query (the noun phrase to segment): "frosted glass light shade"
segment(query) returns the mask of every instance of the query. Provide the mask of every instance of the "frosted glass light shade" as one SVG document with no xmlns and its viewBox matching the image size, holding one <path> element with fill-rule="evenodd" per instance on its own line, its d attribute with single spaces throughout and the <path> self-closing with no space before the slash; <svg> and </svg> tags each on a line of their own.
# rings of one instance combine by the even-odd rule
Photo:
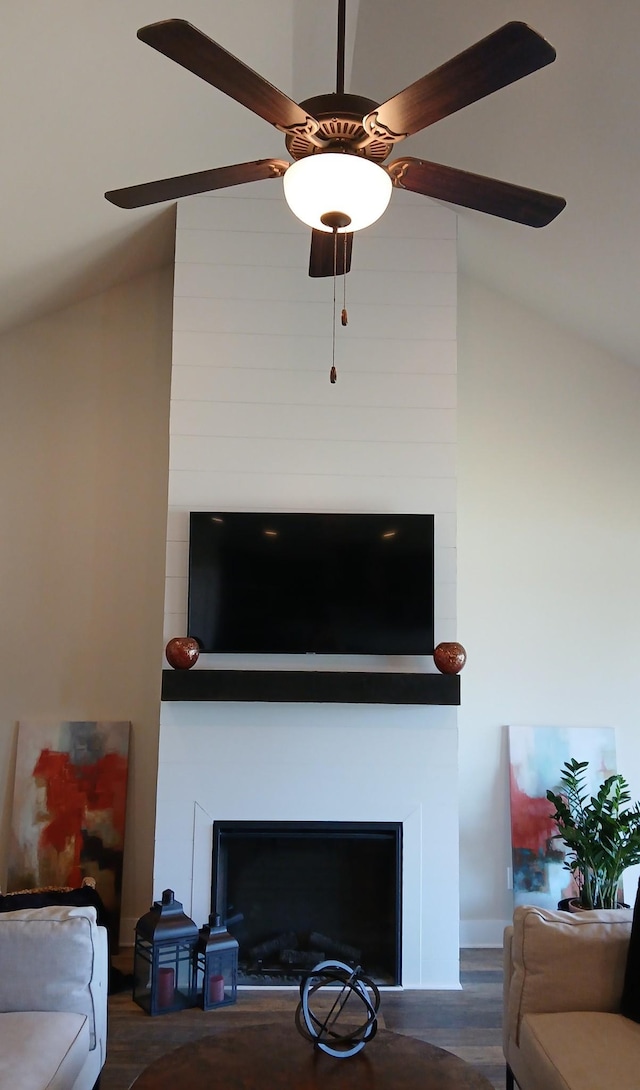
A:
<svg viewBox="0 0 640 1090">
<path fill-rule="evenodd" d="M 332 228 L 321 221 L 322 214 L 335 212 L 347 215 L 351 222 L 338 233 L 357 231 L 375 222 L 384 212 L 390 200 L 392 188 L 391 178 L 385 169 L 368 159 L 348 153 L 320 152 L 295 161 L 286 171 L 283 180 L 285 198 L 291 210 L 301 221 L 318 230 L 331 232 Z"/>
</svg>

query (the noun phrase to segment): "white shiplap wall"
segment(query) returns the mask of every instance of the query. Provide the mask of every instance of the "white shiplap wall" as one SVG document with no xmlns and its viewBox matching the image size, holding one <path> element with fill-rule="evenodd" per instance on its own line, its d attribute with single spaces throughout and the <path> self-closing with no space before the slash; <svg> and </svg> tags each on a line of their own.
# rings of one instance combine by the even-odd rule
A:
<svg viewBox="0 0 640 1090">
<path fill-rule="evenodd" d="M 435 512 L 437 519 L 437 639 L 453 638 L 455 627 L 456 222 L 454 213 L 408 194 L 396 193 L 384 219 L 355 238 L 353 271 L 347 278 L 348 327 L 338 326 L 336 340 L 337 384 L 328 383 L 332 349 L 332 280 L 307 277 L 309 233 L 290 213 L 279 192 L 256 198 L 252 186 L 230 191 L 230 195 L 194 198 L 179 205 L 176 253 L 167 586 L 167 638 L 186 629 L 186 512 L 194 508 Z"/>
<path fill-rule="evenodd" d="M 337 384 L 331 384 L 333 281 L 307 277 L 309 233 L 288 211 L 279 186 L 265 183 L 180 202 L 177 227 L 165 629 L 166 639 L 186 631 L 188 511 L 195 509 L 433 512 L 436 517 L 436 639 L 456 636 L 456 219 L 453 213 L 410 194 L 396 193 L 382 221 L 355 237 L 353 265 L 346 284 L 349 325 L 336 331 Z M 210 882 L 210 819 L 403 820 L 405 833 L 403 887 L 403 984 L 452 987 L 457 983 L 457 942 L 456 711 L 450 708 L 210 703 L 162 705 L 154 894 L 168 884 L 204 920 Z M 434 669 L 431 660 L 336 660 L 314 657 L 313 668 Z M 316 797 L 309 785 L 332 769 L 338 783 L 337 762 L 346 761 L 345 793 Z M 251 791 L 237 789 L 252 754 Z M 268 660 L 273 667 L 310 664 L 292 657 Z M 442 806 L 449 817 L 434 830 L 430 814 Z M 220 663 L 214 656 L 201 656 L 196 669 Z M 301 758 L 309 764 L 300 789 Z M 256 659 L 246 658 L 226 665 L 251 665 Z M 297 774 L 286 767 L 295 753 Z"/>
</svg>

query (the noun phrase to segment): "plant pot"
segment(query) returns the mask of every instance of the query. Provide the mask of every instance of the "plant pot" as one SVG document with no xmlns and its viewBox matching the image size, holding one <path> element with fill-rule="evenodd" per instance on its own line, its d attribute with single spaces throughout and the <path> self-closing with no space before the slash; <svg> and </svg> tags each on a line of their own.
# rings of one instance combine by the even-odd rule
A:
<svg viewBox="0 0 640 1090">
<path fill-rule="evenodd" d="M 558 910 L 575 913 L 583 911 L 586 911 L 581 904 L 578 898 L 563 898 L 558 903 Z"/>
<path fill-rule="evenodd" d="M 565 911 L 573 913 L 577 913 L 585 911 L 594 911 L 583 906 L 578 898 L 564 898 L 558 902 L 558 911 Z M 615 908 L 627 908 L 631 906 L 623 902 L 617 902 Z"/>
</svg>

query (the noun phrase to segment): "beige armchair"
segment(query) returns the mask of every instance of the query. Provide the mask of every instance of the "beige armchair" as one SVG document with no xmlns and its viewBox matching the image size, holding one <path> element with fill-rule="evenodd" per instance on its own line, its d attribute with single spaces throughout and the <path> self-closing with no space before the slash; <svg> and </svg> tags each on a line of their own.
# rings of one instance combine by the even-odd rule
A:
<svg viewBox="0 0 640 1090">
<path fill-rule="evenodd" d="M 513 926 L 506 928 L 504 940 L 504 1001 L 503 1048 L 507 1066 L 507 1089 L 513 1090 L 514 1081 L 521 1090 L 640 1090 L 640 1025 L 619 1013 L 632 918 L 631 910 L 621 909 L 567 913 L 526 906 L 515 908 Z"/>
</svg>

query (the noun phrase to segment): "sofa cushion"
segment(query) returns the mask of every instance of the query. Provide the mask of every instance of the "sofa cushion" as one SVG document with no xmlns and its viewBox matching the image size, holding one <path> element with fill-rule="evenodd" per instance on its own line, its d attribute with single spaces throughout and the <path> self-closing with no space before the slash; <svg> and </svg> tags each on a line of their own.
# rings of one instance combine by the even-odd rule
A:
<svg viewBox="0 0 640 1090">
<path fill-rule="evenodd" d="M 573 914 L 529 906 L 520 906 L 515 909 L 512 945 L 513 971 L 509 985 L 508 1038 L 518 1043 L 521 1012 L 542 1013 L 549 1011 L 590 1011 L 619 1012 L 632 916 L 629 909 L 586 911 Z M 549 966 L 553 966 L 553 995 L 549 994 Z"/>
<path fill-rule="evenodd" d="M 556 1014 L 528 1014 L 522 1019 L 518 1065 L 526 1075 L 526 1090 L 638 1090 L 640 1083 L 640 1026 L 618 1014 L 585 1011 Z M 519 1070 L 513 1070 L 517 1080 Z"/>
<path fill-rule="evenodd" d="M 89 1051 L 89 1035 L 88 1020 L 84 1015 L 61 1012 L 10 1012 L 0 1014 L 0 1090 L 70 1090 L 87 1059 Z"/>
<path fill-rule="evenodd" d="M 97 933 L 96 914 L 94 907 L 60 907 L 26 910 L 0 914 L 0 936 L 2 968 L 0 975 L 0 1012 L 17 1011 L 66 1011 L 86 1016 L 89 1022 L 90 1048 L 95 1048 L 95 1019 L 92 986 L 92 980 Z"/>
<path fill-rule="evenodd" d="M 640 879 L 634 909 L 632 929 L 628 951 L 623 991 L 621 1003 L 621 1011 L 627 1017 L 640 1023 Z"/>
</svg>

